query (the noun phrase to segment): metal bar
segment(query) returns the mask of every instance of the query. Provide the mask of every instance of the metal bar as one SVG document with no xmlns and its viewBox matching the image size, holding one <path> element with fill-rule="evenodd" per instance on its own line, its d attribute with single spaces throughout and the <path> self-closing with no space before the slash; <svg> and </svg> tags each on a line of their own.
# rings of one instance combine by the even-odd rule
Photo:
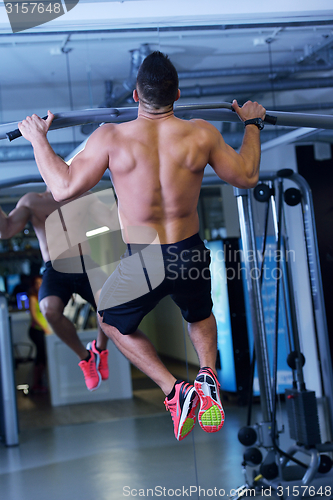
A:
<svg viewBox="0 0 333 500">
<path fill-rule="evenodd" d="M 182 71 L 178 71 L 179 80 L 188 79 L 234 76 L 247 76 L 251 75 L 255 76 L 264 74 L 269 76 L 271 73 L 269 68 L 266 64 L 265 66 L 248 67 L 240 68 L 225 68 L 202 70 Z M 290 66 L 286 65 L 274 65 L 273 75 L 269 78 L 275 78 L 280 73 L 289 75 L 302 72 L 310 72 L 329 71 L 333 69 L 332 65 L 328 64 L 310 64 L 308 65 L 300 64 Z"/>
<path fill-rule="evenodd" d="M 0 372 L 1 394 L 2 419 L 4 439 L 6 446 L 15 446 L 19 444 L 18 431 L 18 421 L 16 399 L 16 393 L 14 371 L 13 361 L 12 342 L 11 334 L 9 325 L 7 301 L 4 295 L 0 295 Z"/>
<path fill-rule="evenodd" d="M 257 252 L 253 224 L 253 220 L 250 191 L 234 188 L 234 193 L 237 199 L 242 245 L 243 246 L 244 264 L 246 275 L 247 291 L 251 314 L 251 319 L 257 363 L 257 368 L 260 392 L 260 401 L 264 422 L 272 422 L 272 396 L 271 383 L 266 336 L 260 281 L 258 274 Z"/>
<path fill-rule="evenodd" d="M 200 105 L 179 105 L 175 107 L 175 112 L 176 116 L 187 118 L 194 116 L 193 112 L 195 112 L 195 117 L 216 121 L 223 121 L 240 122 L 238 115 L 232 111 L 230 111 L 232 106 L 230 103 L 207 103 Z M 274 123 L 268 123 L 270 124 L 294 127 L 304 127 L 328 129 L 333 129 L 333 116 L 329 115 L 298 113 L 287 112 L 266 110 L 266 114 L 276 119 Z"/>
<path fill-rule="evenodd" d="M 52 124 L 50 130 L 91 123 L 119 123 L 132 120 L 137 117 L 137 107 L 112 108 L 102 108 L 56 113 Z M 219 121 L 240 122 L 238 115 L 231 111 L 232 107 L 231 103 L 223 102 L 215 103 L 191 104 L 178 105 L 174 107 L 175 115 L 181 118 L 188 119 L 195 117 L 213 121 Z M 326 115 L 272 111 L 267 110 L 267 114 L 275 119 L 275 125 L 280 125 L 294 127 L 304 127 L 328 129 L 333 129 L 333 115 Z M 8 139 L 7 135 L 18 128 L 18 121 L 0 125 L 0 139 Z"/>
<path fill-rule="evenodd" d="M 3 180 L 0 179 L 0 189 L 2 189 L 15 186 L 23 185 L 33 183 L 37 183 L 44 182 L 44 181 L 40 175 L 28 175 L 21 177 L 11 178 Z"/>
<path fill-rule="evenodd" d="M 38 175 L 27 175 L 20 177 L 16 177 L 5 179 L 0 179 L 0 190 L 6 188 L 22 185 L 34 183 L 44 183 L 43 179 L 40 175 L 36 174 Z M 106 180 L 110 181 L 110 177 L 108 173 L 105 173 L 102 178 L 101 180 L 106 181 Z"/>
<path fill-rule="evenodd" d="M 274 91 L 277 92 L 295 90 L 303 90 L 325 88 L 330 89 L 333 84 L 333 78 L 329 77 L 318 77 L 320 78 L 293 79 L 281 80 L 277 79 L 273 80 L 263 78 L 259 81 L 253 81 L 239 82 L 205 85 L 198 84 L 191 87 L 180 87 L 182 98 L 196 98 L 231 95 L 233 96 L 244 95 L 249 95 L 269 92 L 272 88 L 272 82 L 274 82 Z"/>
</svg>

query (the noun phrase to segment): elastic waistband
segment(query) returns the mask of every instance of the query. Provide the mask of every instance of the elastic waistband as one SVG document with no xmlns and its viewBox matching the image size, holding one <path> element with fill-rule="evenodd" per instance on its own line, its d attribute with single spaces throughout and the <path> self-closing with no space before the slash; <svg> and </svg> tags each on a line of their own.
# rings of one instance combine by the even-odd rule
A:
<svg viewBox="0 0 333 500">
<path fill-rule="evenodd" d="M 55 261 L 55 270 L 53 266 L 52 261 L 45 262 L 45 269 L 52 269 L 56 271 L 58 267 L 60 273 L 61 268 L 60 263 L 63 262 L 68 270 L 62 272 L 68 273 L 73 264 L 73 269 L 77 268 L 79 260 L 83 269 L 79 272 L 74 272 L 71 274 L 81 274 L 86 272 L 85 268 L 88 267 L 88 269 L 95 267 L 98 267 L 98 265 L 92 261 L 90 255 L 81 255 L 81 256 L 65 258 L 66 259 L 60 259 Z"/>
<path fill-rule="evenodd" d="M 162 251 L 163 255 L 170 254 L 170 252 L 175 253 L 179 253 L 184 250 L 188 250 L 196 246 L 203 244 L 203 242 L 198 233 L 196 233 L 190 237 L 175 243 L 169 244 L 161 244 L 159 245 Z M 136 253 L 145 249 L 149 249 L 153 250 L 154 245 L 132 244 L 127 244 L 127 248 L 129 255 Z"/>
<path fill-rule="evenodd" d="M 180 252 L 184 250 L 188 250 L 193 247 L 197 246 L 203 243 L 198 233 L 197 233 L 193 235 L 193 236 L 172 244 L 162 244 L 161 246 L 162 252 L 163 254 L 170 253 L 170 249 L 171 250 L 176 253 Z"/>
</svg>

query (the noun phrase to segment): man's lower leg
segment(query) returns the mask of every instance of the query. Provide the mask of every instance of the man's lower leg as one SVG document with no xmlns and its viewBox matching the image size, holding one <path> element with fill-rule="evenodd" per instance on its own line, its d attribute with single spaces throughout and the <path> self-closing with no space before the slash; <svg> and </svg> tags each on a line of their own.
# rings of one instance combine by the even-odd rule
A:
<svg viewBox="0 0 333 500">
<path fill-rule="evenodd" d="M 220 430 L 224 423 L 224 413 L 220 398 L 220 385 L 217 379 L 216 367 L 217 347 L 217 331 L 215 318 L 212 313 L 210 317 L 200 322 L 189 324 L 189 333 L 191 340 L 198 355 L 200 364 L 200 370 L 194 383 L 196 391 L 200 399 L 199 422 L 201 428 L 207 432 L 216 432 Z"/>
<path fill-rule="evenodd" d="M 216 373 L 217 342 L 217 330 L 215 318 L 212 313 L 207 319 L 193 323 L 189 323 L 188 328 L 189 335 L 199 359 L 200 367 L 209 367 Z"/>
<path fill-rule="evenodd" d="M 98 334 L 97 332 L 96 346 L 99 351 L 103 351 L 107 349 L 107 346 L 108 338 L 103 331 L 100 326 L 98 322 L 97 321 Z"/>
<path fill-rule="evenodd" d="M 105 323 L 101 322 L 101 326 L 105 334 L 113 341 L 116 346 L 125 356 L 129 361 L 150 378 L 161 388 L 165 395 L 167 395 L 171 392 L 176 381 L 176 379 L 167 369 L 158 356 L 154 347 L 150 340 L 139 330 L 129 335 L 123 335 L 114 327 Z"/>
<path fill-rule="evenodd" d="M 59 318 L 52 320 L 48 320 L 55 334 L 70 348 L 76 353 L 78 357 L 82 360 L 86 359 L 89 354 L 87 350 L 78 337 L 76 329 L 71 321 L 62 314 Z"/>
</svg>

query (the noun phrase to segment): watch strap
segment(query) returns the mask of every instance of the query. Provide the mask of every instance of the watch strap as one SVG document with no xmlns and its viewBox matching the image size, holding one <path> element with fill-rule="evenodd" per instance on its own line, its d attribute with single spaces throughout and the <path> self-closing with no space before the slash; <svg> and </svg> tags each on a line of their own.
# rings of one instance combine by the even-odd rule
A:
<svg viewBox="0 0 333 500">
<path fill-rule="evenodd" d="M 246 126 L 250 124 L 253 124 L 257 126 L 259 130 L 262 130 L 264 128 L 264 124 L 262 119 L 258 117 L 259 118 L 255 118 L 247 120 L 244 121 L 244 126 Z"/>
</svg>

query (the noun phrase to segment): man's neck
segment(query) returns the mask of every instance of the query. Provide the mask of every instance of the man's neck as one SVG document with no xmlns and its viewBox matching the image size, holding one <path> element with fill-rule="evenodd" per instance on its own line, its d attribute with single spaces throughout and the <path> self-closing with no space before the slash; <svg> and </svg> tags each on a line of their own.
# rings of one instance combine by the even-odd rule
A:
<svg viewBox="0 0 333 500">
<path fill-rule="evenodd" d="M 174 115 L 173 105 L 170 105 L 165 107 L 157 108 L 157 109 L 147 104 L 140 100 L 139 103 L 138 113 L 138 117 L 143 117 L 151 119 L 160 119 L 172 116 Z"/>
</svg>

